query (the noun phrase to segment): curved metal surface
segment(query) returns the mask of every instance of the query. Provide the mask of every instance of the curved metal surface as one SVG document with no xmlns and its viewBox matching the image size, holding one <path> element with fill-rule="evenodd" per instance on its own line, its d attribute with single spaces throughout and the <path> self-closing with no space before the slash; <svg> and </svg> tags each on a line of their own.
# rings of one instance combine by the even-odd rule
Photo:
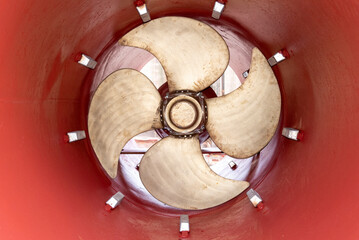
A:
<svg viewBox="0 0 359 240">
<path fill-rule="evenodd" d="M 224 152 L 229 155 L 236 158 L 247 158 L 257 153 L 265 147 L 273 136 L 277 128 L 279 120 L 281 107 L 281 96 L 277 80 L 272 70 L 263 54 L 255 47 L 252 53 L 252 59 L 249 76 L 245 82 L 237 89 L 227 95 L 206 100 L 208 109 L 208 120 L 206 124 L 206 128 L 215 144 Z"/>
<path fill-rule="evenodd" d="M 121 69 L 108 76 L 100 85 L 95 92 L 90 105 L 88 119 L 88 130 L 92 146 L 102 166 L 111 178 L 115 178 L 117 174 L 118 164 L 120 153 L 127 142 L 133 137 L 152 128 L 162 128 L 159 110 L 161 98 L 157 90 L 149 79 L 140 72 L 130 69 Z"/>
<path fill-rule="evenodd" d="M 168 205 L 182 209 L 197 210 L 214 207 L 230 200 L 238 195 L 248 187 L 249 183 L 245 181 L 237 181 L 223 178 L 212 171 L 203 158 L 198 138 L 194 137 L 186 139 L 182 138 L 168 137 L 161 140 L 149 149 L 143 157 L 140 164 L 140 174 L 141 180 L 146 188 L 154 197 Z"/>
<path fill-rule="evenodd" d="M 229 54 L 227 45 L 221 36 L 212 28 L 206 24 L 193 19 L 182 17 L 164 17 L 155 19 L 132 30 L 120 39 L 119 43 L 123 45 L 136 47 L 144 49 L 156 56 L 165 70 L 170 92 L 177 90 L 191 90 L 197 92 L 207 88 L 223 74 L 229 63 Z"/>
<path fill-rule="evenodd" d="M 131 1 L 106 0 L 102 1 L 66 1 L 20 0 L 16 1 L 2 1 L 0 18 L 1 30 L 0 42 L 1 56 L 0 122 L 1 137 L 0 168 L 0 236 L 5 239 L 141 239 L 145 238 L 166 239 L 178 238 L 178 217 L 168 217 L 164 210 L 161 216 L 148 211 L 125 198 L 119 207 L 109 214 L 103 210 L 104 202 L 114 194 L 111 184 L 96 166 L 96 161 L 86 140 L 68 144 L 63 144 L 63 134 L 70 131 L 85 129 L 92 72 L 73 61 L 73 57 L 79 50 L 96 59 L 112 38 L 117 39 L 135 26 L 139 25 L 141 21 Z M 266 205 L 262 212 L 258 212 L 245 200 L 236 199 L 223 206 L 201 214 L 190 217 L 191 230 L 190 235 L 192 239 L 278 239 L 285 238 L 293 240 L 312 239 L 358 239 L 357 217 L 359 210 L 355 202 L 359 193 L 354 189 L 359 181 L 358 168 L 359 102 L 357 77 L 359 73 L 357 57 L 359 29 L 359 7 L 357 1 L 295 1 L 243 1 L 233 0 L 228 2 L 220 21 L 215 22 L 221 29 L 229 20 L 235 26 L 230 33 L 222 32 L 224 36 L 235 35 L 244 32 L 268 57 L 284 46 L 291 52 L 291 59 L 273 68 L 283 92 L 284 125 L 304 130 L 304 140 L 298 143 L 282 138 L 274 150 L 278 151 L 276 165 L 256 190 L 263 198 Z M 168 15 L 210 16 L 213 5 L 212 1 L 179 0 L 171 1 L 150 0 L 147 4 L 152 18 Z M 241 54 L 231 56 L 232 66 L 242 66 L 236 69 L 238 75 L 250 66 L 243 66 Z M 228 45 L 238 50 L 242 48 L 230 39 Z"/>
</svg>

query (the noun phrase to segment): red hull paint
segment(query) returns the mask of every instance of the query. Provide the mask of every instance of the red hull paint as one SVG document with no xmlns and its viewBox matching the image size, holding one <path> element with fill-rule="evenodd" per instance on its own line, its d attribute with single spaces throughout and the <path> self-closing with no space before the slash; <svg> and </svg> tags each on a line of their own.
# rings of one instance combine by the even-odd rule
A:
<svg viewBox="0 0 359 240">
<path fill-rule="evenodd" d="M 79 51 L 97 59 L 108 45 L 131 28 L 141 23 L 132 1 L 105 0 L 101 1 L 38 1 L 20 0 L 15 2 L 3 1 L 0 10 L 0 47 L 1 51 L 0 126 L 1 135 L 0 170 L 0 239 L 178 239 L 179 219 L 163 212 L 161 216 L 125 199 L 119 207 L 110 213 L 104 210 L 104 203 L 114 192 L 109 181 L 102 174 L 89 147 L 87 140 L 68 144 L 63 143 L 64 132 L 86 128 L 86 115 L 89 97 L 91 71 L 73 62 L 74 58 Z M 191 217 L 190 239 L 359 239 L 358 219 L 359 205 L 355 202 L 358 198 L 359 140 L 359 93 L 358 75 L 359 5 L 357 1 L 241 1 L 229 0 L 221 20 L 230 22 L 256 42 L 267 56 L 285 47 L 290 51 L 292 57 L 274 68 L 282 87 L 283 107 L 283 125 L 303 129 L 306 135 L 302 142 L 296 142 L 281 138 L 276 146 L 276 165 L 256 189 L 263 197 L 266 205 L 262 211 L 255 210 L 246 199 L 238 198 L 224 205 Z M 168 15 L 180 15 L 210 17 L 213 1 L 168 1 L 150 0 L 147 5 L 153 18 Z M 233 54 L 231 65 L 241 65 Z"/>
</svg>

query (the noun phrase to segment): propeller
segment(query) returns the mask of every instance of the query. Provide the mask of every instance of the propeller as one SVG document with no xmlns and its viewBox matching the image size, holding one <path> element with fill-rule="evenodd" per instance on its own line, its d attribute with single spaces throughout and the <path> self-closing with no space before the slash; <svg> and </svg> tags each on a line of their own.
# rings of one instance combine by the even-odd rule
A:
<svg viewBox="0 0 359 240">
<path fill-rule="evenodd" d="M 154 197 L 168 205 L 184 209 L 204 209 L 213 207 L 228 201 L 243 192 L 250 184 L 245 181 L 236 181 L 224 178 L 216 174 L 209 168 L 202 155 L 198 135 L 206 129 L 214 142 L 224 153 L 237 158 L 246 158 L 255 154 L 265 147 L 273 136 L 278 125 L 281 106 L 280 90 L 274 74 L 265 57 L 257 48 L 253 48 L 250 74 L 244 84 L 230 94 L 212 99 L 205 99 L 200 91 L 208 87 L 223 74 L 228 65 L 229 59 L 228 47 L 222 37 L 211 27 L 199 21 L 183 17 L 164 17 L 150 21 L 132 30 L 119 40 L 119 44 L 146 49 L 157 57 L 165 71 L 170 91 L 162 100 L 157 90 L 148 78 L 134 69 L 122 69 L 113 73 L 104 80 L 95 92 L 90 105 L 88 120 L 89 134 L 92 146 L 102 166 L 111 178 L 116 178 L 119 155 L 126 142 L 138 134 L 151 129 L 164 128 L 170 133 L 169 137 L 164 138 L 151 147 L 144 155 L 140 164 L 140 178 L 145 187 Z"/>
</svg>

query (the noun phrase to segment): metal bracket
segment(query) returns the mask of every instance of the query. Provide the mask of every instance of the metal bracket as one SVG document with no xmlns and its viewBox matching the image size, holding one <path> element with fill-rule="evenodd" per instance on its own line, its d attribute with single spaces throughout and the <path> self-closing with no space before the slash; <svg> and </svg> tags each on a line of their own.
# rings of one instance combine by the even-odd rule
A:
<svg viewBox="0 0 359 240">
<path fill-rule="evenodd" d="M 230 161 L 228 164 L 231 169 L 233 170 L 237 169 L 237 165 L 234 161 Z"/>
<path fill-rule="evenodd" d="M 88 56 L 82 53 L 80 54 L 76 57 L 76 61 L 80 64 L 91 69 L 95 69 L 95 68 L 97 64 L 97 62 L 95 60 Z"/>
<path fill-rule="evenodd" d="M 82 131 L 78 131 L 68 132 L 64 137 L 65 142 L 73 142 L 84 139 L 86 138 L 86 134 L 84 130 L 80 130 Z"/>
<path fill-rule="evenodd" d="M 263 208 L 263 203 L 262 203 L 263 201 L 259 194 L 255 191 L 255 190 L 251 189 L 246 193 L 249 199 L 253 205 L 254 207 Z"/>
<path fill-rule="evenodd" d="M 186 236 L 187 238 L 190 231 L 189 220 L 189 216 L 187 215 L 181 215 L 180 218 L 180 229 L 181 237 L 185 238 Z"/>
<path fill-rule="evenodd" d="M 114 195 L 106 202 L 106 206 L 110 206 L 112 210 L 113 209 L 116 208 L 120 203 L 124 197 L 124 195 L 120 192 L 118 192 Z"/>
<path fill-rule="evenodd" d="M 281 50 L 273 55 L 273 56 L 268 59 L 268 62 L 270 65 L 272 67 L 276 65 L 281 62 L 290 57 L 290 56 L 287 50 L 285 49 L 283 49 Z"/>
<path fill-rule="evenodd" d="M 247 70 L 246 71 L 242 73 L 242 76 L 245 78 L 247 78 L 249 74 L 249 69 Z"/>
<path fill-rule="evenodd" d="M 270 66 L 272 67 L 285 60 L 291 57 L 289 53 L 286 49 L 282 49 L 267 60 Z M 246 78 L 248 77 L 250 69 L 249 69 L 242 73 L 242 75 L 245 79 Z"/>
<path fill-rule="evenodd" d="M 301 141 L 303 138 L 303 133 L 302 131 L 298 129 L 284 127 L 282 131 L 282 135 L 289 139 L 297 141 Z"/>
<path fill-rule="evenodd" d="M 223 1 L 216 1 L 213 8 L 212 14 L 212 18 L 219 20 L 223 11 L 225 6 L 225 2 Z"/>
<path fill-rule="evenodd" d="M 143 22 L 144 23 L 145 23 L 151 20 L 151 19 L 150 15 L 148 11 L 144 0 L 136 0 L 134 3 L 139 14 Z"/>
</svg>

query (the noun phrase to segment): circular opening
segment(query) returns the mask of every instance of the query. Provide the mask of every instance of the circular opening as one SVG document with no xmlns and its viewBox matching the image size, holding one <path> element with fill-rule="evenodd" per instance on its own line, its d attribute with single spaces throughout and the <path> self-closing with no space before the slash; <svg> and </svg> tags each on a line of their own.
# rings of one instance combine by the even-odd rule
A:
<svg viewBox="0 0 359 240">
<path fill-rule="evenodd" d="M 138 169 L 142 157 L 149 148 L 162 138 L 154 129 L 136 136 L 129 141 L 124 148 L 119 158 L 118 178 L 110 179 L 113 188 L 117 191 L 121 191 L 132 202 L 153 211 L 166 215 L 186 213 L 187 214 L 195 214 L 208 210 L 196 211 L 185 211 L 168 206 L 154 198 L 145 188 L 140 179 Z M 219 175 L 223 177 L 235 180 L 245 180 L 250 182 L 252 188 L 256 187 L 268 173 L 274 164 L 278 142 L 279 131 L 278 130 L 271 141 L 260 153 L 246 159 L 235 159 L 223 153 L 206 134 L 205 138 L 201 142 L 201 149 L 205 160 L 212 170 Z M 120 46 L 116 43 L 106 50 L 100 58 L 97 66 L 95 70 L 91 92 L 95 91 L 96 87 L 110 74 L 115 71 L 122 68 L 132 68 L 140 71 L 150 79 L 163 97 L 166 92 L 162 95 L 163 88 L 166 84 L 166 75 L 159 61 L 153 55 L 142 49 Z M 200 20 L 205 22 L 217 30 L 224 38 L 229 48 L 231 59 L 229 65 L 224 74 L 207 89 L 202 92 L 205 97 L 219 97 L 228 94 L 239 87 L 246 80 L 241 74 L 249 69 L 251 57 L 251 50 L 256 45 L 238 32 L 238 27 L 222 21 L 220 26 L 215 22 L 209 19 L 200 18 Z M 216 94 L 205 94 L 208 89 Z M 232 168 L 234 162 L 237 168 Z"/>
</svg>

